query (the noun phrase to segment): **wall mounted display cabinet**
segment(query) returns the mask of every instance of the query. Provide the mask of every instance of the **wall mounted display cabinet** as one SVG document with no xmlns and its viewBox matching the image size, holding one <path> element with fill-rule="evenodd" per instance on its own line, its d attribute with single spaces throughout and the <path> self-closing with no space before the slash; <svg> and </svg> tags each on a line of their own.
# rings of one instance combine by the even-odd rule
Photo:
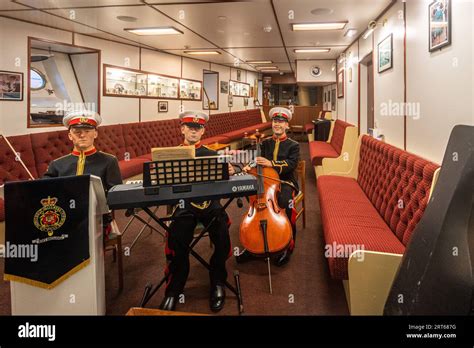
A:
<svg viewBox="0 0 474 348">
<path fill-rule="evenodd" d="M 104 78 L 103 89 L 103 96 L 128 97 L 153 98 L 158 99 L 169 99 L 202 100 L 202 82 L 197 80 L 181 79 L 177 77 L 170 76 L 152 73 L 135 69 L 125 68 L 104 64 L 103 74 Z"/>
</svg>

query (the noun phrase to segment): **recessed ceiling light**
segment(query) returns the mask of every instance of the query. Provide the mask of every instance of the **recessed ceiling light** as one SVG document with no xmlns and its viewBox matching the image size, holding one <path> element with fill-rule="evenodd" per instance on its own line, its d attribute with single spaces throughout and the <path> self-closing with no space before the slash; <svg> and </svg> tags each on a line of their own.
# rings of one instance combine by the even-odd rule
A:
<svg viewBox="0 0 474 348">
<path fill-rule="evenodd" d="M 319 30 L 339 30 L 343 29 L 346 25 L 348 21 L 343 21 L 339 22 L 326 22 L 304 23 L 293 23 L 292 26 L 293 31 L 298 31 Z"/>
<path fill-rule="evenodd" d="M 346 37 L 351 37 L 355 36 L 356 32 L 357 34 L 357 29 L 351 28 L 349 29 L 348 29 L 344 35 Z"/>
<path fill-rule="evenodd" d="M 218 51 L 184 51 L 184 53 L 191 55 L 215 55 L 222 54 Z"/>
<path fill-rule="evenodd" d="M 327 8 L 319 8 L 311 10 L 311 14 L 318 16 L 321 15 L 329 15 L 333 13 L 334 11 L 333 9 Z"/>
<path fill-rule="evenodd" d="M 146 36 L 161 35 L 169 35 L 184 34 L 183 32 L 173 27 L 148 27 L 144 28 L 126 28 L 123 30 L 138 35 Z"/>
<path fill-rule="evenodd" d="M 246 61 L 246 63 L 253 64 L 271 64 L 274 62 L 270 60 L 248 60 L 250 61 Z"/>
<path fill-rule="evenodd" d="M 133 22 L 137 21 L 137 18 L 136 17 L 128 16 L 117 16 L 116 18 L 121 21 L 129 22 Z"/>
<path fill-rule="evenodd" d="M 330 48 L 311 48 L 309 49 L 294 49 L 294 52 L 297 53 L 326 53 L 330 51 Z"/>
</svg>

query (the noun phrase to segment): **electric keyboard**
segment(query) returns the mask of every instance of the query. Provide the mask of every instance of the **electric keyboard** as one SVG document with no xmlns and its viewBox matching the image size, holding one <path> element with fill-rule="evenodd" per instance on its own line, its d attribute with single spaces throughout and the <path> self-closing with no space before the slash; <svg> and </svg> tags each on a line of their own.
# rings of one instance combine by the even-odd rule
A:
<svg viewBox="0 0 474 348">
<path fill-rule="evenodd" d="M 118 209 L 141 208 L 152 206 L 169 205 L 177 204 L 181 200 L 197 200 L 201 201 L 257 195 L 257 179 L 250 174 L 232 176 L 227 180 L 218 181 L 155 187 L 143 187 L 143 183 L 137 182 L 129 184 L 116 185 L 109 190 L 107 197 L 108 204 L 110 209 Z"/>
</svg>

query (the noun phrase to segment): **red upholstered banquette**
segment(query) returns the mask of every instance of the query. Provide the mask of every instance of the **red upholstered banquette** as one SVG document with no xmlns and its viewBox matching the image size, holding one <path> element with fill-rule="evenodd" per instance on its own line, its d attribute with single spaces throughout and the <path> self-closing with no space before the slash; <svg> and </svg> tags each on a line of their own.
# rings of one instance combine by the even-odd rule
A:
<svg viewBox="0 0 474 348">
<path fill-rule="evenodd" d="M 323 158 L 335 158 L 339 157 L 341 152 L 344 140 L 345 132 L 347 127 L 353 127 L 353 125 L 340 120 L 336 120 L 334 126 L 333 133 L 329 143 L 322 141 L 311 141 L 309 144 L 309 148 L 310 156 L 313 166 L 321 165 Z"/>
<path fill-rule="evenodd" d="M 440 166 L 368 136 L 362 136 L 357 180 L 348 177 L 325 175 L 319 177 L 317 183 L 324 236 L 327 245 L 362 246 L 366 250 L 403 254 L 413 232 L 427 205 L 434 172 Z M 336 279 L 348 279 L 348 254 L 343 257 L 329 257 L 328 260 L 331 276 Z"/>
<path fill-rule="evenodd" d="M 96 142 L 97 149 L 115 155 L 119 160 L 122 178 L 128 178 L 141 173 L 143 162 L 151 160 L 150 150 L 155 147 L 178 146 L 182 140 L 178 119 L 111 125 L 99 127 L 99 136 Z M 47 169 L 50 162 L 55 159 L 70 153 L 72 148 L 67 132 L 64 130 L 7 137 L 28 169 L 35 178 L 41 177 Z M 246 131 L 251 135 L 257 129 L 262 131 L 271 128 L 271 122 L 262 123 L 261 114 L 259 109 L 211 115 L 205 132 L 203 144 L 218 143 L 229 143 L 242 137 Z M 0 138 L 0 186 L 8 181 L 27 180 L 29 176 L 8 146 L 4 139 Z M 0 198 L 0 222 L 4 220 L 4 202 Z"/>
</svg>

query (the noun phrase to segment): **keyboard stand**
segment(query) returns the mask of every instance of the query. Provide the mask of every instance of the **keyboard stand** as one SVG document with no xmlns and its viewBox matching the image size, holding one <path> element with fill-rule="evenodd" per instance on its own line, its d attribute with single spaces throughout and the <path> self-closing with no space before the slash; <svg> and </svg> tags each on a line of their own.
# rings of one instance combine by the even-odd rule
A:
<svg viewBox="0 0 474 348">
<path fill-rule="evenodd" d="M 176 242 L 187 248 L 190 254 L 196 258 L 203 266 L 210 270 L 210 265 L 196 252 L 193 249 L 217 218 L 215 215 L 208 224 L 193 241 L 190 245 L 184 246 L 178 238 Z M 143 210 L 145 212 L 168 233 L 171 233 L 170 228 L 166 223 L 168 221 L 173 221 L 182 218 L 190 217 L 188 215 L 184 215 L 177 217 L 170 217 L 160 218 L 156 216 L 155 212 L 152 212 L 148 207 L 144 207 Z M 144 307 L 159 289 L 167 280 L 167 276 L 165 275 L 158 284 L 154 286 L 149 282 L 145 288 L 144 293 L 140 306 L 140 307 Z M 226 280 L 224 283 L 229 290 L 236 295 L 238 303 L 238 309 L 239 315 L 243 313 L 243 304 L 238 275 L 234 273 L 234 277 L 236 284 L 236 289 Z M 221 209 L 221 214 L 225 211 L 234 198 L 229 198 Z"/>
<path fill-rule="evenodd" d="M 165 240 L 165 235 L 160 231 L 150 224 L 152 218 L 148 218 L 148 221 L 147 221 L 141 217 L 138 213 L 139 213 L 139 209 L 138 209 L 131 208 L 126 210 L 125 215 L 125 216 L 130 217 L 131 217 L 127 223 L 123 231 L 122 236 L 126 232 L 132 223 L 135 219 L 139 220 L 143 225 L 140 230 L 138 234 L 135 237 L 133 241 L 130 246 L 130 251 L 132 250 L 134 246 L 145 230 L 148 226 L 150 229 L 150 234 L 153 230 L 154 231 L 158 233 L 162 236 L 163 240 Z M 158 209 L 158 207 L 156 207 L 153 212 L 154 215 Z"/>
</svg>

